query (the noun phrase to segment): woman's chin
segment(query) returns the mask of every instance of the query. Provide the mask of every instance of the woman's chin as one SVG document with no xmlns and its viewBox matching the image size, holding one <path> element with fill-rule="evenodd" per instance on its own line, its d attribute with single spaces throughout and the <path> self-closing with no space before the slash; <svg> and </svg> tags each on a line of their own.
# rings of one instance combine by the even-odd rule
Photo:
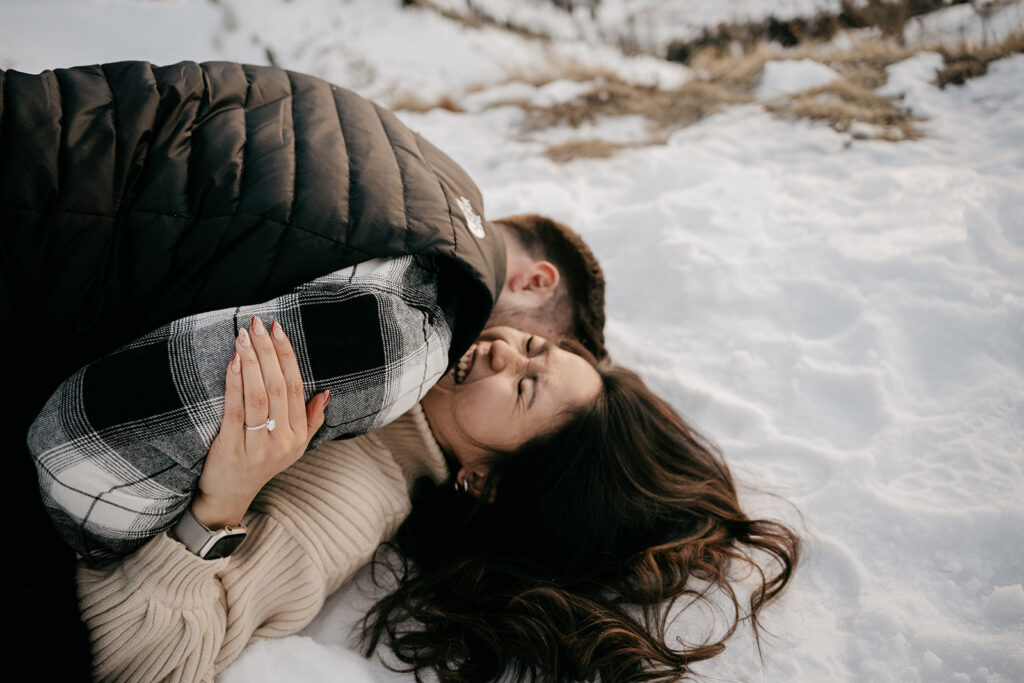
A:
<svg viewBox="0 0 1024 683">
<path fill-rule="evenodd" d="M 456 386 L 453 374 L 450 370 L 438 380 L 424 395 L 421 401 L 425 406 L 427 403 L 438 405 L 441 403 L 447 404 L 456 390 Z"/>
<path fill-rule="evenodd" d="M 456 385 L 454 369 L 445 373 L 430 391 L 433 392 L 439 390 L 443 392 L 451 392 L 455 390 Z"/>
</svg>

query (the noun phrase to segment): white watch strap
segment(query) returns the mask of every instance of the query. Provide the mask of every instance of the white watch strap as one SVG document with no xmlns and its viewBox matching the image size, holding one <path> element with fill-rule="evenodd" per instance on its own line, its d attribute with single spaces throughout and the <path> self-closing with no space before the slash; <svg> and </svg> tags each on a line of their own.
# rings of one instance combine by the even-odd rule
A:
<svg viewBox="0 0 1024 683">
<path fill-rule="evenodd" d="M 198 555 L 211 536 L 213 532 L 199 521 L 193 513 L 190 506 L 176 524 L 174 528 L 174 535 L 192 552 Z"/>
<path fill-rule="evenodd" d="M 206 553 L 215 542 L 225 536 L 240 532 L 244 533 L 244 526 L 228 527 L 217 530 L 211 530 L 199 521 L 189 506 L 173 528 L 174 534 L 191 552 L 201 557 L 205 557 Z"/>
</svg>

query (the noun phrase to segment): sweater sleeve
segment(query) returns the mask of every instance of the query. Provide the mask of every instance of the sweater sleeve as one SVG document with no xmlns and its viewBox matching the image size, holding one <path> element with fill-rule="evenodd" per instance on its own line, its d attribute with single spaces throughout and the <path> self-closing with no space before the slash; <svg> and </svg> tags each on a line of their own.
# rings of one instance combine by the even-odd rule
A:
<svg viewBox="0 0 1024 683">
<path fill-rule="evenodd" d="M 131 557 L 116 565 L 98 571 L 80 567 L 78 574 L 79 604 L 83 619 L 91 630 L 94 674 L 97 680 L 141 680 L 204 681 L 213 679 L 215 663 L 226 633 L 227 611 L 217 574 L 228 566 L 229 558 L 211 561 L 203 561 L 165 533 L 153 539 Z"/>
<path fill-rule="evenodd" d="M 327 596 L 370 560 L 379 543 L 393 534 L 410 509 L 404 464 L 400 465 L 380 438 L 370 435 L 342 442 L 330 442 L 310 452 L 268 484 L 257 498 L 245 520 L 250 534 L 233 557 L 212 561 L 200 560 L 164 533 L 118 564 L 97 570 L 80 567 L 78 575 L 80 608 L 91 633 L 96 678 L 103 680 L 210 680 L 228 666 L 254 638 L 287 636 L 300 630 L 316 615 Z M 419 453 L 412 460 L 436 459 L 436 442 L 427 447 L 412 440 L 403 447 L 406 454 Z M 435 469 L 438 463 L 419 463 L 418 468 Z"/>
</svg>

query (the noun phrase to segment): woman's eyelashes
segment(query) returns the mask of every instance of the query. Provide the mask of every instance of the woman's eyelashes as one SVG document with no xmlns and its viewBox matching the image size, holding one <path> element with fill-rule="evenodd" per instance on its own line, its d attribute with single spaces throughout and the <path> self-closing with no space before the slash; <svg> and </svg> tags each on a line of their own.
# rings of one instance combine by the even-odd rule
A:
<svg viewBox="0 0 1024 683">
<path fill-rule="evenodd" d="M 550 343 L 532 335 L 527 338 L 524 346 L 525 354 L 527 359 L 532 359 L 543 354 L 549 350 Z M 518 384 L 518 397 L 525 397 L 528 388 L 526 382 L 531 380 L 532 383 L 529 388 L 531 392 L 535 392 L 538 377 L 534 363 L 528 360 L 526 367 L 526 374 L 519 379 Z M 531 393 L 527 407 L 531 405 L 534 398 L 533 393 Z"/>
<path fill-rule="evenodd" d="M 525 355 L 528 360 L 531 356 L 531 352 L 532 344 L 534 340 L 534 336 L 531 336 L 526 339 L 524 347 Z M 524 393 L 524 384 L 527 378 L 525 375 L 519 379 L 517 386 L 517 393 L 519 397 L 523 397 Z"/>
<path fill-rule="evenodd" d="M 536 396 L 538 375 L 534 374 L 530 374 L 520 378 L 518 385 L 518 394 L 519 398 L 524 404 L 525 409 L 531 408 Z"/>
</svg>

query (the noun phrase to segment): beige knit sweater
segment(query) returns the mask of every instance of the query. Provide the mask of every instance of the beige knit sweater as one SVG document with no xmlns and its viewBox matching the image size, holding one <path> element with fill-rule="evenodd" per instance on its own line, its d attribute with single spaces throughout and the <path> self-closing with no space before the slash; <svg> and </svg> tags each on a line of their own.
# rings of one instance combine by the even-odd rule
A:
<svg viewBox="0 0 1024 683">
<path fill-rule="evenodd" d="M 369 560 L 380 542 L 390 537 L 410 511 L 409 488 L 417 477 L 427 475 L 440 482 L 447 476 L 444 458 L 418 405 L 386 428 L 351 440 L 329 442 L 308 453 L 264 487 L 245 518 L 249 536 L 232 557 L 204 562 L 164 533 L 121 562 L 97 571 L 80 566 L 77 576 L 81 611 L 91 633 L 95 677 L 104 680 L 159 681 L 208 681 L 236 659 L 250 640 L 294 634 L 312 620 L 327 597 Z"/>
</svg>

